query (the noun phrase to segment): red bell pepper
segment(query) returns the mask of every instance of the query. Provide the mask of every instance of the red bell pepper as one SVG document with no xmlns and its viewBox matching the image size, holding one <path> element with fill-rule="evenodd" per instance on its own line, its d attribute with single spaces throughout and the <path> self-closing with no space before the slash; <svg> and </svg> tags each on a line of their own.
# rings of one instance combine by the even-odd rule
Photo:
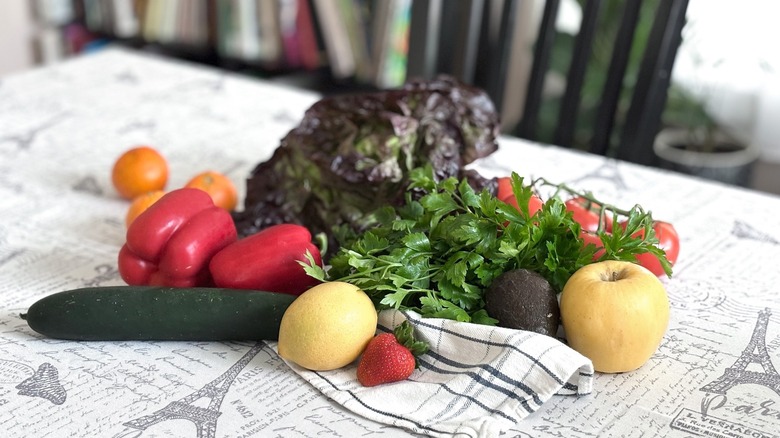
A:
<svg viewBox="0 0 780 438">
<path fill-rule="evenodd" d="M 230 213 L 214 204 L 210 196 L 200 189 L 184 188 L 169 192 L 142 213 L 128 228 L 126 242 L 118 254 L 118 268 L 123 280 L 130 285 L 153 285 L 177 287 L 208 286 L 213 285 L 208 265 L 214 254 L 237 239 L 236 229 Z"/>
<path fill-rule="evenodd" d="M 229 245 L 217 253 L 210 262 L 210 270 L 216 287 L 243 289 L 251 289 L 299 295 L 311 287 L 320 282 L 309 276 L 298 262 L 308 262 L 306 255 L 307 250 L 317 265 L 322 266 L 321 254 L 317 246 L 313 243 L 311 234 L 306 227 L 293 224 L 282 224 L 269 227 Z"/>
</svg>

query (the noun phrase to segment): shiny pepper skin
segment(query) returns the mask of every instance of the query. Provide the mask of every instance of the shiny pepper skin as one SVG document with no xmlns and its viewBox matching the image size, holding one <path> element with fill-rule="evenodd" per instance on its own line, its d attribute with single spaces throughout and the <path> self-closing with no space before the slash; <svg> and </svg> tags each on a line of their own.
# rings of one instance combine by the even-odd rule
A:
<svg viewBox="0 0 780 438">
<path fill-rule="evenodd" d="M 308 263 L 307 252 L 311 255 L 314 262 L 322 268 L 322 261 L 319 249 L 312 241 L 312 235 L 306 227 L 295 224 L 279 224 L 264 229 L 254 234 L 239 240 L 223 249 L 212 258 L 209 268 L 216 287 L 242 289 L 250 289 L 299 295 L 320 282 L 307 274 L 299 262 Z"/>
<path fill-rule="evenodd" d="M 216 206 L 207 193 L 199 189 L 185 188 L 169 192 L 161 198 L 135 219 L 128 229 L 126 242 L 120 250 L 118 258 L 119 273 L 128 285 L 150 285 L 178 287 L 213 286 L 208 265 L 214 255 L 237 239 L 236 229 L 230 213 Z"/>
</svg>

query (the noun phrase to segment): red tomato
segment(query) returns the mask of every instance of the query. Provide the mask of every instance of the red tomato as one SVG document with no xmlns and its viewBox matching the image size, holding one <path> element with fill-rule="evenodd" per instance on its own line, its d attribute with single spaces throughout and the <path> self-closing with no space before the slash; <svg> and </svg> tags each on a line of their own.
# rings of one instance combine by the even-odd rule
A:
<svg viewBox="0 0 780 438">
<path fill-rule="evenodd" d="M 593 261 L 598 260 L 604 253 L 603 244 L 600 238 L 597 234 L 591 232 L 587 232 L 583 231 L 580 235 L 584 242 L 583 245 L 586 246 L 589 244 L 595 245 L 597 249 L 593 257 Z"/>
<path fill-rule="evenodd" d="M 533 216 L 537 211 L 541 210 L 543 205 L 543 201 L 536 195 L 532 195 L 529 201 L 528 208 L 530 216 Z M 515 207 L 519 212 L 520 210 L 517 200 L 513 194 L 510 195 L 500 200 L 506 203 Z"/>
<path fill-rule="evenodd" d="M 668 260 L 673 266 L 678 258 L 680 247 L 679 236 L 672 224 L 661 221 L 654 221 L 653 229 L 659 242 L 657 246 L 665 251 Z M 637 255 L 637 262 L 658 276 L 662 276 L 666 275 L 660 262 L 655 255 L 648 253 Z M 621 222 L 621 226 L 625 229 L 625 223 Z M 637 235 L 643 234 L 641 230 Z"/>
<path fill-rule="evenodd" d="M 511 183 L 511 177 L 500 177 L 496 179 L 498 183 L 496 197 L 501 200 L 503 200 L 507 197 L 513 194 Z"/>
<path fill-rule="evenodd" d="M 582 230 L 588 232 L 594 232 L 598 230 L 599 220 L 599 210 L 600 206 L 591 202 L 584 198 L 580 197 L 576 197 L 566 201 L 565 204 L 567 210 L 572 212 L 574 220 L 581 225 Z M 609 216 L 605 216 L 605 231 L 611 231 L 611 219 Z"/>
</svg>

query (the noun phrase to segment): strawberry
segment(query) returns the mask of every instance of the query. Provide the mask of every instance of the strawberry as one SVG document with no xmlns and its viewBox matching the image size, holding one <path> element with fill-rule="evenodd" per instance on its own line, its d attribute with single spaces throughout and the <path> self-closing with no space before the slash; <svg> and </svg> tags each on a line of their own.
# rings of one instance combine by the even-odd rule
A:
<svg viewBox="0 0 780 438">
<path fill-rule="evenodd" d="M 377 335 L 369 342 L 362 355 L 357 368 L 357 378 L 362 385 L 368 387 L 399 381 L 407 379 L 418 366 L 416 356 L 426 353 L 428 347 L 425 343 L 416 341 L 413 336 L 413 328 L 408 321 L 404 321 L 391 333 L 385 333 Z"/>
</svg>

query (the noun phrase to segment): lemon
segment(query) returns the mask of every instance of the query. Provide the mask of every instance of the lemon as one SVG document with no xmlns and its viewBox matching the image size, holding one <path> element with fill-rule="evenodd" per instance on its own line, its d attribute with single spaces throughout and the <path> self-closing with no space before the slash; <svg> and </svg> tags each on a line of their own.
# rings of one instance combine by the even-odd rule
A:
<svg viewBox="0 0 780 438">
<path fill-rule="evenodd" d="M 337 369 L 355 361 L 375 334 L 377 323 L 377 311 L 369 298 L 359 287 L 343 282 L 328 282 L 313 287 L 302 294 L 290 305 L 282 317 L 278 340 L 278 352 L 281 357 L 307 369 L 320 371 Z"/>
</svg>

